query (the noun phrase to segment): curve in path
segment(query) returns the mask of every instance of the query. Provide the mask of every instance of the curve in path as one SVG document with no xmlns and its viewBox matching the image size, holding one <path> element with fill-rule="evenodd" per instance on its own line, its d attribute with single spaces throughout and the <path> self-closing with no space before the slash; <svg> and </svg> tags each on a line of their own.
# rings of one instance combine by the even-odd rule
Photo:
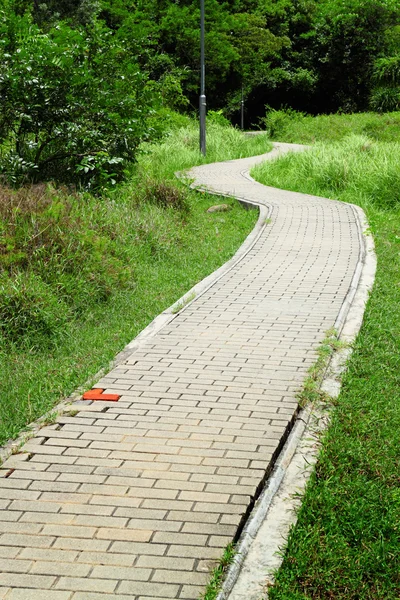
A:
<svg viewBox="0 0 400 600">
<path fill-rule="evenodd" d="M 64 416 L 25 445 L 21 454 L 10 458 L 0 470 L 0 599 L 13 600 L 133 600 L 177 598 L 187 600 L 198 598 L 208 580 L 210 569 L 228 542 L 237 537 L 241 526 L 290 429 L 298 410 L 296 395 L 326 331 L 334 326 L 349 291 L 361 250 L 357 217 L 351 206 L 334 201 L 268 188 L 246 178 L 241 174 L 255 164 L 284 151 L 301 149 L 295 146 L 278 145 L 272 153 L 259 157 L 198 167 L 190 171 L 196 185 L 223 195 L 232 195 L 269 208 L 269 220 L 245 256 L 150 339 L 145 340 L 132 355 L 97 384 L 123 396 L 119 402 L 80 406 L 79 416 Z"/>
</svg>

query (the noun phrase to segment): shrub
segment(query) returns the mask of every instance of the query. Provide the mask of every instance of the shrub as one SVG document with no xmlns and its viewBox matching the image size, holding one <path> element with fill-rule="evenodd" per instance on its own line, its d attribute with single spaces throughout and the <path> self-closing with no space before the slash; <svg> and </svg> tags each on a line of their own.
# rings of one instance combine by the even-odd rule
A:
<svg viewBox="0 0 400 600">
<path fill-rule="evenodd" d="M 145 185 L 143 197 L 145 201 L 163 208 L 173 208 L 185 212 L 189 210 L 189 206 L 187 200 L 187 191 L 181 189 L 169 182 L 153 180 L 148 180 Z"/>
<path fill-rule="evenodd" d="M 266 106 L 266 116 L 260 120 L 267 134 L 272 138 L 278 139 L 280 136 L 284 135 L 294 122 L 300 122 L 305 117 L 305 113 L 297 112 L 291 108 L 286 108 L 279 110 L 272 109 L 268 106 Z"/>
<path fill-rule="evenodd" d="M 372 109 L 379 112 L 392 111 L 396 111 L 400 110 L 400 86 L 380 86 L 375 88 L 371 94 L 370 101 L 370 105 Z"/>
<path fill-rule="evenodd" d="M 225 117 L 222 110 L 209 110 L 207 113 L 207 119 L 210 123 L 214 123 L 221 126 L 230 127 L 231 125 L 230 121 Z"/>
<path fill-rule="evenodd" d="M 98 23 L 92 26 L 89 34 L 84 30 L 72 29 L 62 22 L 45 34 L 25 16 L 20 17 L 0 10 L 0 58 L 1 64 L 0 87 L 0 142 L 4 143 L 0 161 L 0 172 L 10 183 L 19 184 L 24 181 L 54 180 L 58 182 L 73 182 L 92 188 L 115 182 L 123 178 L 127 164 L 135 160 L 138 145 L 151 134 L 146 119 L 151 112 L 155 94 L 147 85 L 145 77 L 114 36 Z"/>
<path fill-rule="evenodd" d="M 50 286 L 45 283 L 39 276 L 32 272 L 20 272 L 12 278 L 4 273 L 0 274 L 0 331 L 6 341 L 19 346 L 27 344 L 31 347 L 46 347 L 57 339 L 61 334 L 68 316 L 68 309 L 64 302 L 54 294 Z"/>
</svg>

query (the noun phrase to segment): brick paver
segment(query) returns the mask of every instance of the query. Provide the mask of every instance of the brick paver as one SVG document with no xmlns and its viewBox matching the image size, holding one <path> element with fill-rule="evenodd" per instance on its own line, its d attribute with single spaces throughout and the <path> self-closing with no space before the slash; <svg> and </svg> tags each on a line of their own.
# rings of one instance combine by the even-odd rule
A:
<svg viewBox="0 0 400 600">
<path fill-rule="evenodd" d="M 271 207 L 271 220 L 246 256 L 137 351 L 96 385 L 109 393 L 122 395 L 119 401 L 80 406 L 79 416 L 62 416 L 56 424 L 41 430 L 39 436 L 26 444 L 21 455 L 11 457 L 1 468 L 0 497 L 0 599 L 96 600 L 197 599 L 207 582 L 208 574 L 228 542 L 235 537 L 297 411 L 296 395 L 326 331 L 333 326 L 348 291 L 360 251 L 356 218 L 350 205 L 265 187 L 245 179 L 240 173 L 263 158 L 259 157 L 201 167 L 191 170 L 197 184 Z"/>
</svg>

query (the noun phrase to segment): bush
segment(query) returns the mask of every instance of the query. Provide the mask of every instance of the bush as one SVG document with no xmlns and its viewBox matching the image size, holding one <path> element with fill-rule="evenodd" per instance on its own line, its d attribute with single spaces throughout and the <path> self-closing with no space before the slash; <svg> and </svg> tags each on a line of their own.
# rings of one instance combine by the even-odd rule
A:
<svg viewBox="0 0 400 600">
<path fill-rule="evenodd" d="M 190 209 L 187 200 L 187 190 L 182 189 L 171 183 L 162 181 L 152 180 L 148 180 L 145 185 L 144 189 L 143 200 L 151 204 L 154 204 L 163 208 L 171 208 L 186 212 Z"/>
<path fill-rule="evenodd" d="M 160 139 L 166 135 L 171 135 L 178 129 L 189 126 L 191 122 L 191 118 L 188 116 L 177 112 L 171 109 L 163 107 L 159 107 L 148 120 L 150 127 L 154 133 L 154 138 Z"/>
<path fill-rule="evenodd" d="M 0 142 L 4 143 L 0 161 L 0 172 L 10 183 L 19 184 L 26 180 L 34 181 L 49 180 L 78 183 L 91 188 L 122 180 L 127 164 L 135 160 L 138 145 L 151 134 L 146 120 L 151 112 L 155 93 L 147 85 L 145 77 L 120 43 L 107 30 L 97 23 L 91 29 L 89 34 L 84 30 L 72 29 L 62 22 L 45 34 L 26 17 L 0 11 L 0 59 L 1 63 L 0 94 L 2 101 L 0 108 Z"/>
<path fill-rule="evenodd" d="M 225 117 L 222 110 L 209 110 L 207 113 L 207 119 L 209 123 L 214 123 L 221 126 L 230 127 L 231 125 L 230 121 Z"/>
<path fill-rule="evenodd" d="M 370 105 L 372 109 L 381 112 L 392 111 L 396 111 L 400 110 L 400 86 L 395 87 L 387 86 L 379 86 L 374 89 L 371 95 L 370 100 Z"/>
<path fill-rule="evenodd" d="M 272 109 L 268 106 L 266 106 L 266 116 L 260 120 L 267 134 L 272 138 L 277 139 L 286 133 L 290 126 L 295 122 L 303 121 L 302 120 L 305 114 L 289 108 L 278 110 Z"/>
<path fill-rule="evenodd" d="M 32 272 L 21 272 L 16 276 L 11 278 L 4 273 L 0 274 L 0 331 L 6 341 L 19 346 L 29 344 L 30 347 L 46 347 L 60 337 L 68 316 L 68 308 L 63 301 L 54 294 L 50 286 L 45 283 L 39 276 Z"/>
</svg>

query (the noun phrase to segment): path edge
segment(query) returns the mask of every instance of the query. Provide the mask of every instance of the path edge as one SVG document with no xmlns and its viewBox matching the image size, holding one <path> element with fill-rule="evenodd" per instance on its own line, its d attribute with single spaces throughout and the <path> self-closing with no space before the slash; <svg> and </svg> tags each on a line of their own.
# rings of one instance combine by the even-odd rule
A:
<svg viewBox="0 0 400 600">
<path fill-rule="evenodd" d="M 262 525 L 264 532 L 268 530 L 268 514 L 273 500 L 285 483 L 285 479 L 292 464 L 296 460 L 302 462 L 301 471 L 306 472 L 305 483 L 311 476 L 310 462 L 315 462 L 319 454 L 320 443 L 314 445 L 306 455 L 299 452 L 299 444 L 308 435 L 320 438 L 329 425 L 329 411 L 320 406 L 309 405 L 299 411 L 294 425 L 275 463 L 274 468 L 252 510 L 237 543 L 235 556 L 227 572 L 221 589 L 215 600 L 228 600 L 234 588 L 251 547 Z M 344 346 L 336 351 L 329 361 L 320 384 L 320 389 L 332 398 L 338 398 L 340 391 L 342 378 L 353 350 L 352 346 L 361 328 L 365 310 L 375 279 L 377 261 L 374 242 L 366 215 L 360 207 L 349 203 L 355 216 L 360 242 L 360 253 L 349 290 L 339 312 L 335 325 L 339 340 L 344 342 Z M 273 540 L 266 547 L 265 564 L 279 553 L 279 567 L 283 561 L 282 545 L 285 550 L 289 528 L 297 519 L 297 515 L 292 519 L 286 514 L 278 525 L 282 533 L 283 545 Z M 290 483 L 284 493 L 291 496 L 285 507 L 294 515 L 302 502 L 295 495 L 297 489 Z M 275 568 L 270 572 L 263 569 L 259 579 L 273 581 Z M 241 174 L 249 180 L 255 181 L 247 170 Z M 268 592 L 263 589 L 264 599 L 268 599 Z M 274 515 L 274 527 L 278 524 Z"/>
</svg>

